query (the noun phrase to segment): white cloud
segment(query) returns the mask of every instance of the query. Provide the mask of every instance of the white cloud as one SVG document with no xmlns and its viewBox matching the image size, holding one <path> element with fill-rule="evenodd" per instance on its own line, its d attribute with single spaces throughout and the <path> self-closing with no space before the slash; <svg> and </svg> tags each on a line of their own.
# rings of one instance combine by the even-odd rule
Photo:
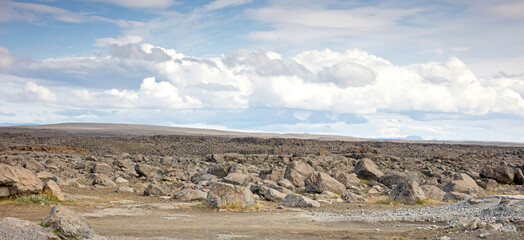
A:
<svg viewBox="0 0 524 240">
<path fill-rule="evenodd" d="M 0 69 L 4 68 L 5 69 L 11 68 L 14 60 L 10 53 L 8 49 L 1 46 L 0 47 Z"/>
<path fill-rule="evenodd" d="M 118 38 L 101 38 L 95 39 L 95 46 L 101 47 L 105 47 L 113 45 L 120 45 L 118 46 L 130 44 L 135 44 L 139 43 L 143 41 L 143 38 L 139 36 L 125 35 Z"/>
<path fill-rule="evenodd" d="M 92 0 L 90 1 L 102 2 L 130 8 L 167 8 L 176 4 L 177 2 L 178 1 L 170 0 Z"/>
<path fill-rule="evenodd" d="M 228 7 L 243 5 L 249 3 L 250 3 L 254 0 L 216 0 L 208 4 L 203 7 L 203 10 L 208 11 L 212 11 Z"/>
<path fill-rule="evenodd" d="M 24 87 L 23 96 L 25 96 L 28 100 L 33 101 L 54 102 L 58 101 L 56 96 L 52 91 L 47 88 L 43 86 L 39 86 L 39 85 L 33 82 L 27 82 Z"/>
</svg>

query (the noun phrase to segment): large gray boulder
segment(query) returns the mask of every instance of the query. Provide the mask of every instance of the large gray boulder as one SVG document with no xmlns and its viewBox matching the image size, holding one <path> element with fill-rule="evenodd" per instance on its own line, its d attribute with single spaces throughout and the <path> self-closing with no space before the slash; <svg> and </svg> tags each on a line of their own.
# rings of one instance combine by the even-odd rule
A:
<svg viewBox="0 0 524 240">
<path fill-rule="evenodd" d="M 453 180 L 449 182 L 449 183 L 445 185 L 443 190 L 446 192 L 452 192 L 463 193 L 473 195 L 485 195 L 485 191 L 468 175 L 464 173 L 460 173 L 455 175 Z"/>
<path fill-rule="evenodd" d="M 379 180 L 384 174 L 373 161 L 367 158 L 363 158 L 356 164 L 355 168 L 355 172 L 359 178 L 361 178 L 369 180 L 379 181 Z"/>
<path fill-rule="evenodd" d="M 76 213 L 60 205 L 55 205 L 51 210 L 48 216 L 42 219 L 41 224 L 44 226 L 48 226 L 53 229 L 56 229 L 56 233 L 60 238 L 65 239 L 89 239 L 94 237 L 94 232 L 92 228 L 88 222 L 82 217 Z"/>
<path fill-rule="evenodd" d="M 513 181 L 515 184 L 522 185 L 524 184 L 524 175 L 521 169 L 519 168 L 514 168 L 514 179 Z"/>
<path fill-rule="evenodd" d="M 493 179 L 500 183 L 507 184 L 509 184 L 513 182 L 514 176 L 514 171 L 511 167 L 503 165 L 494 166 L 492 165 L 488 165 L 483 168 L 480 174 L 481 177 Z"/>
<path fill-rule="evenodd" d="M 42 227 L 38 225 L 31 222 L 10 217 L 5 217 L 0 223 L 0 239 L 11 240 L 57 240 L 60 238 L 52 232 L 52 229 Z"/>
<path fill-rule="evenodd" d="M 99 173 L 92 173 L 91 176 L 93 179 L 92 185 L 95 185 L 103 187 L 115 187 L 117 186 L 107 175 Z"/>
<path fill-rule="evenodd" d="M 305 186 L 304 181 L 306 177 L 307 177 L 314 172 L 314 168 L 309 165 L 301 161 L 294 161 L 290 163 L 289 163 L 284 173 L 284 178 L 289 180 L 293 185 L 297 187 L 301 187 Z"/>
<path fill-rule="evenodd" d="M 336 172 L 334 175 L 334 178 L 341 183 L 347 188 L 358 188 L 360 185 L 360 180 L 355 173 Z"/>
<path fill-rule="evenodd" d="M 164 171 L 160 168 L 153 166 L 152 166 L 145 164 L 136 164 L 135 166 L 135 170 L 139 176 L 142 176 L 148 179 L 160 179 L 163 177 L 163 173 Z"/>
<path fill-rule="evenodd" d="M 297 194 L 291 193 L 286 196 L 284 200 L 283 205 L 287 207 L 297 207 L 301 208 L 312 207 L 320 207 L 320 203 L 314 200 L 308 198 L 304 196 Z"/>
<path fill-rule="evenodd" d="M 34 174 L 30 171 L 24 168 L 16 166 L 12 166 L 4 164 L 0 164 L 0 197 L 4 196 L 17 195 L 21 195 L 38 193 L 42 191 L 43 184 L 41 180 Z"/>
<path fill-rule="evenodd" d="M 396 201 L 404 203 L 411 204 L 415 203 L 417 201 L 426 199 L 426 196 L 424 192 L 415 181 L 414 181 L 409 180 L 398 183 L 396 186 L 391 192 L 389 196 L 390 199 Z"/>
<path fill-rule="evenodd" d="M 106 163 L 96 163 L 91 170 L 91 173 L 100 173 L 108 175 L 113 172 L 112 168 Z"/>
<path fill-rule="evenodd" d="M 152 183 L 148 185 L 144 191 L 144 196 L 164 196 L 168 195 L 168 194 L 160 184 Z"/>
<path fill-rule="evenodd" d="M 196 201 L 205 200 L 207 196 L 207 193 L 203 191 L 196 189 L 186 188 L 175 193 L 173 197 L 175 199 L 182 201 Z"/>
<path fill-rule="evenodd" d="M 227 176 L 223 178 L 223 181 L 231 184 L 245 186 L 249 182 L 250 178 L 248 174 L 235 172 L 230 172 Z"/>
<path fill-rule="evenodd" d="M 207 170 L 207 173 L 214 175 L 219 178 L 223 178 L 224 177 L 228 174 L 231 167 L 229 164 L 225 163 L 220 163 L 212 166 Z"/>
<path fill-rule="evenodd" d="M 285 198 L 286 196 L 287 195 L 283 193 L 273 188 L 272 188 L 265 186 L 260 186 L 260 188 L 258 190 L 258 194 L 268 201 L 283 201 Z"/>
<path fill-rule="evenodd" d="M 439 201 L 443 201 L 444 196 L 446 193 L 438 187 L 434 185 L 422 185 L 421 188 L 424 192 L 427 198 L 428 198 Z"/>
<path fill-rule="evenodd" d="M 66 200 L 65 197 L 60 188 L 56 182 L 52 180 L 49 180 L 44 187 L 43 190 L 48 193 L 55 197 L 59 200 L 61 201 L 65 201 Z"/>
<path fill-rule="evenodd" d="M 214 182 L 210 184 L 209 191 L 206 198 L 207 202 L 210 207 L 217 208 L 225 207 L 233 205 L 240 207 L 245 207 L 254 206 L 255 202 L 252 196 L 252 192 L 246 187 L 234 185 L 226 183 L 218 182 Z"/>
<path fill-rule="evenodd" d="M 341 194 L 346 191 L 346 187 L 341 183 L 327 174 L 322 172 L 315 172 L 311 174 L 310 175 L 305 181 L 306 190 L 310 192 L 321 193 L 327 191 L 328 191 Z"/>
</svg>

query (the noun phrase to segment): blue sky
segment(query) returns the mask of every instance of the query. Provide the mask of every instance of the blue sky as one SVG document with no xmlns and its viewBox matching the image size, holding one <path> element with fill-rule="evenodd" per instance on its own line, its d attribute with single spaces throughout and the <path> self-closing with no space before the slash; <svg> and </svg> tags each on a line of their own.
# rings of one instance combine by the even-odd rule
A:
<svg viewBox="0 0 524 240">
<path fill-rule="evenodd" d="M 524 2 L 519 0 L 362 1 L 220 0 L 211 1 L 139 0 L 57 0 L 23 1 L 0 0 L 0 121 L 3 125 L 32 123 L 89 122 L 133 123 L 253 131 L 320 133 L 376 138 L 399 138 L 416 135 L 426 139 L 504 141 L 524 142 L 524 25 Z"/>
</svg>

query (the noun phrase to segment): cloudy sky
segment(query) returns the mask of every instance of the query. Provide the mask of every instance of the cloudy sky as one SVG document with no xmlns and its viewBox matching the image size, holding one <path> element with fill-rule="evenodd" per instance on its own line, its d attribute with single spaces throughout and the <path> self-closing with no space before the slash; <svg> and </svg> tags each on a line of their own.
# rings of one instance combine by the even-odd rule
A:
<svg viewBox="0 0 524 240">
<path fill-rule="evenodd" d="M 251 131 L 321 133 L 374 138 L 419 138 L 426 139 L 503 141 L 524 142 L 524 0 L 437 0 L 433 1 L 389 0 L 354 1 L 346 0 L 190 0 L 46 0 L 24 1 L 0 0 L 0 125 L 76 122 L 132 123 Z"/>
</svg>

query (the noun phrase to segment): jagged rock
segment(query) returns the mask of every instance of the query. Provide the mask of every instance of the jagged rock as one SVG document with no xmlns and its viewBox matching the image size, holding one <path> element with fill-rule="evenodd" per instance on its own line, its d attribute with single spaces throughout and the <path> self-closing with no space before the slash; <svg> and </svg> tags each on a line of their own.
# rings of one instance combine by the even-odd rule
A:
<svg viewBox="0 0 524 240">
<path fill-rule="evenodd" d="M 117 186 L 107 175 L 98 173 L 94 173 L 90 175 L 93 179 L 92 185 L 96 185 L 104 187 L 115 187 Z"/>
<path fill-rule="evenodd" d="M 304 196 L 292 193 L 286 196 L 284 200 L 283 205 L 287 207 L 298 207 L 302 208 L 309 207 L 320 207 L 320 203 L 314 200 L 308 198 Z"/>
<path fill-rule="evenodd" d="M 346 191 L 346 187 L 341 183 L 336 180 L 329 175 L 325 173 L 319 172 L 313 172 L 305 181 L 306 190 L 310 192 L 321 193 L 327 191 L 329 191 L 340 194 Z"/>
<path fill-rule="evenodd" d="M 515 184 L 522 185 L 524 184 L 524 176 L 522 170 L 518 168 L 514 168 L 514 180 L 513 180 Z"/>
<path fill-rule="evenodd" d="M 356 164 L 355 168 L 355 172 L 359 178 L 361 178 L 369 180 L 379 181 L 379 180 L 384 174 L 373 161 L 367 158 L 363 158 Z"/>
<path fill-rule="evenodd" d="M 360 185 L 360 180 L 355 173 L 336 172 L 334 175 L 334 178 L 341 183 L 347 188 L 358 188 Z"/>
<path fill-rule="evenodd" d="M 215 182 L 210 184 L 209 191 L 206 198 L 209 206 L 214 208 L 218 208 L 234 204 L 234 205 L 243 207 L 254 206 L 255 202 L 252 196 L 252 192 L 246 187 L 229 184 L 227 183 Z"/>
<path fill-rule="evenodd" d="M 484 189 L 488 190 L 492 190 L 498 187 L 498 184 L 496 180 L 488 178 L 481 178 L 483 179 L 479 179 L 476 181 L 478 185 Z"/>
<path fill-rule="evenodd" d="M 284 178 L 289 180 L 294 186 L 301 187 L 305 186 L 304 182 L 305 178 L 309 176 L 314 170 L 311 166 L 301 161 L 294 161 L 290 163 L 289 163 L 286 169 L 284 174 Z"/>
<path fill-rule="evenodd" d="M 94 232 L 92 228 L 88 222 L 82 217 L 76 213 L 60 205 L 55 205 L 51 210 L 48 216 L 42 219 L 41 223 L 53 229 L 57 229 L 56 233 L 60 238 L 65 239 L 89 239 L 94 237 Z"/>
<path fill-rule="evenodd" d="M 424 192 L 415 181 L 407 180 L 409 181 L 404 181 L 397 184 L 395 188 L 390 193 L 389 197 L 391 200 L 398 201 L 404 203 L 412 204 L 416 202 L 417 201 L 426 199 L 426 196 Z"/>
<path fill-rule="evenodd" d="M 443 201 L 447 202 L 454 201 L 460 201 L 472 198 L 473 196 L 469 194 L 458 192 L 448 192 L 444 195 L 443 200 Z"/>
<path fill-rule="evenodd" d="M 152 166 L 145 164 L 136 164 L 135 167 L 135 169 L 138 175 L 141 176 L 142 176 L 148 179 L 161 179 L 163 176 L 163 170 L 160 168 Z"/>
<path fill-rule="evenodd" d="M 418 178 L 415 173 L 409 172 L 389 171 L 381 177 L 380 176 L 379 182 L 385 185 L 390 188 L 392 188 L 397 184 L 401 182 L 408 181 L 406 180 L 418 181 Z"/>
<path fill-rule="evenodd" d="M 58 180 L 57 176 L 49 172 L 45 171 L 41 171 L 42 172 L 38 172 L 36 175 L 42 182 L 46 182 L 50 180 L 57 182 Z"/>
<path fill-rule="evenodd" d="M 207 173 L 214 175 L 219 178 L 223 178 L 224 177 L 228 174 L 231 167 L 228 163 L 220 163 L 214 165 L 207 170 Z"/>
<path fill-rule="evenodd" d="M 434 185 L 422 185 L 421 188 L 424 192 L 427 198 L 428 198 L 439 201 L 443 201 L 443 198 L 446 193 L 438 187 Z"/>
<path fill-rule="evenodd" d="M 147 196 L 164 196 L 168 195 L 168 194 L 161 185 L 153 183 L 152 183 L 148 185 L 144 191 L 144 195 Z"/>
<path fill-rule="evenodd" d="M 239 173 L 233 172 L 235 173 L 230 173 L 225 177 L 223 179 L 224 182 L 232 184 L 237 185 L 245 186 L 249 181 L 249 175 L 244 173 Z"/>
<path fill-rule="evenodd" d="M 121 186 L 115 191 L 118 193 L 133 193 L 134 191 L 134 189 L 128 186 Z"/>
<path fill-rule="evenodd" d="M 341 199 L 345 202 L 347 203 L 358 202 L 362 202 L 366 201 L 366 198 L 360 195 L 347 191 L 349 192 L 346 192 L 341 195 Z"/>
<path fill-rule="evenodd" d="M 112 169 L 108 164 L 104 163 L 96 163 L 95 165 L 94 163 L 92 170 L 91 168 L 91 173 L 100 173 L 108 175 L 114 171 Z"/>
<path fill-rule="evenodd" d="M 19 195 L 38 193 L 42 190 L 43 184 L 41 180 L 34 174 L 30 171 L 24 168 L 16 166 L 12 166 L 4 164 L 0 164 L 0 190 L 0 196 Z"/>
<path fill-rule="evenodd" d="M 207 196 L 207 193 L 203 191 L 196 189 L 187 188 L 182 190 L 181 190 L 174 194 L 173 198 L 178 200 L 185 201 L 196 201 L 205 200 Z"/>
<path fill-rule="evenodd" d="M 49 180 L 46 184 L 43 189 L 44 191 L 49 193 L 56 198 L 61 201 L 65 201 L 66 199 L 57 183 L 52 180 Z"/>
<path fill-rule="evenodd" d="M 454 180 L 450 181 L 449 183 L 445 185 L 443 190 L 446 192 L 456 192 L 475 195 L 485 195 L 485 191 L 479 186 L 477 184 L 473 179 L 466 174 L 465 173 L 455 174 Z"/>
<path fill-rule="evenodd" d="M 259 186 L 258 193 L 261 196 L 265 199 L 269 201 L 283 201 L 286 196 L 287 195 L 283 193 L 273 188 L 272 188 L 265 186 Z"/>
<path fill-rule="evenodd" d="M 510 167 L 503 165 L 494 166 L 492 165 L 488 165 L 483 168 L 480 174 L 481 177 L 494 179 L 495 180 L 500 183 L 507 184 L 509 184 L 513 182 L 514 176 L 514 170 Z"/>
<path fill-rule="evenodd" d="M 0 223 L 0 239 L 11 240 L 57 240 L 60 238 L 52 232 L 52 229 L 47 229 L 40 226 L 31 222 L 11 217 L 5 217 Z"/>
<path fill-rule="evenodd" d="M 202 172 L 194 174 L 191 178 L 191 182 L 197 184 L 201 182 L 206 181 L 216 180 L 217 178 L 216 176 L 208 173 L 207 173 Z"/>
</svg>

